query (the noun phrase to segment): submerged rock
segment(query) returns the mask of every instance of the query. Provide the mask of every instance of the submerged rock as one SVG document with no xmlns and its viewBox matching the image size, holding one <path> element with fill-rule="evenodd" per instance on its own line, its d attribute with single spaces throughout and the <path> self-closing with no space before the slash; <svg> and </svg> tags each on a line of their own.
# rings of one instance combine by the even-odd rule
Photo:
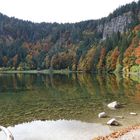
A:
<svg viewBox="0 0 140 140">
<path fill-rule="evenodd" d="M 2 130 L 5 134 L 7 138 L 7 140 L 14 140 L 14 138 L 11 132 L 6 128 L 2 126 L 0 126 L 0 130 Z"/>
<path fill-rule="evenodd" d="M 107 114 L 104 112 L 102 112 L 98 114 L 99 119 L 100 118 L 104 118 L 107 117 Z"/>
<path fill-rule="evenodd" d="M 120 107 L 120 103 L 119 103 L 116 101 L 113 102 L 108 104 L 107 106 L 111 109 L 115 109 Z"/>
<path fill-rule="evenodd" d="M 115 118 L 124 119 L 124 117 L 122 116 L 115 116 Z"/>
<path fill-rule="evenodd" d="M 130 115 L 136 115 L 138 114 L 134 112 L 130 112 Z"/>
<path fill-rule="evenodd" d="M 107 125 L 111 125 L 118 126 L 119 124 L 119 122 L 114 118 L 113 118 L 107 122 Z"/>
</svg>

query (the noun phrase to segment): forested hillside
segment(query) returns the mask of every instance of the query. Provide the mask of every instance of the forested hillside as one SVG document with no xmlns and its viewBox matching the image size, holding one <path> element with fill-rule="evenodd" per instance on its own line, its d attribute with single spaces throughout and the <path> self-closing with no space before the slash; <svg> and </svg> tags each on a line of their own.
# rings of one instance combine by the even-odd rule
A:
<svg viewBox="0 0 140 140">
<path fill-rule="evenodd" d="M 12 17 L 12 18 L 7 17 L 6 15 L 0 14 L 0 64 L 1 70 L 26 70 L 39 69 L 37 70 L 46 69 L 67 69 L 75 71 L 98 72 L 102 72 L 106 71 L 111 72 L 118 72 L 122 71 L 129 72 L 129 71 L 138 72 L 140 69 L 140 5 L 140 1 L 136 2 L 133 2 L 117 9 L 107 17 L 97 20 L 82 21 L 82 22 L 70 24 L 70 23 L 63 24 L 53 23 L 34 23 L 27 21 L 20 20 Z"/>
</svg>

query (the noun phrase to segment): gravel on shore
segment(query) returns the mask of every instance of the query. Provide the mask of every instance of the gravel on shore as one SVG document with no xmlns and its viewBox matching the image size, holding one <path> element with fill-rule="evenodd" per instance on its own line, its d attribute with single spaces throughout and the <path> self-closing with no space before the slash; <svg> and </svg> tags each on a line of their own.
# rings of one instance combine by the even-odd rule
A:
<svg viewBox="0 0 140 140">
<path fill-rule="evenodd" d="M 107 136 L 103 137 L 104 136 L 99 136 L 99 137 L 92 139 L 95 140 L 126 140 L 128 136 L 129 138 L 129 140 L 138 140 L 139 139 L 140 140 L 140 137 L 136 134 L 140 134 L 140 124 L 138 125 L 137 125 L 126 128 L 116 131 Z M 131 137 L 129 136 L 132 135 Z"/>
</svg>

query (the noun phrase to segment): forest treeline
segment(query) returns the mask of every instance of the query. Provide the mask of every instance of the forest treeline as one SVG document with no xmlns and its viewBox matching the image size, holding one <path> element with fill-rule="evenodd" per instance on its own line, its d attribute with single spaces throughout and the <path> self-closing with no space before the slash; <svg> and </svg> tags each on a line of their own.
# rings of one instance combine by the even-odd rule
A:
<svg viewBox="0 0 140 140">
<path fill-rule="evenodd" d="M 136 2 L 133 2 L 124 6 L 122 6 L 117 9 L 107 17 L 97 20 L 81 21 L 83 22 L 62 24 L 54 23 L 32 23 L 34 22 L 20 20 L 13 17 L 9 18 L 9 17 L 0 13 L 0 70 L 31 70 L 36 69 L 40 70 L 45 69 L 56 69 L 54 70 L 66 69 L 74 71 L 99 72 L 103 72 L 105 71 L 112 72 L 128 71 L 138 72 L 140 69 L 140 5 L 140 1 Z M 99 26 L 109 22 L 113 19 L 122 15 L 131 11 L 132 22 L 127 25 L 123 33 L 118 31 L 114 32 L 109 36 L 103 39 L 103 31 L 99 31 Z"/>
</svg>

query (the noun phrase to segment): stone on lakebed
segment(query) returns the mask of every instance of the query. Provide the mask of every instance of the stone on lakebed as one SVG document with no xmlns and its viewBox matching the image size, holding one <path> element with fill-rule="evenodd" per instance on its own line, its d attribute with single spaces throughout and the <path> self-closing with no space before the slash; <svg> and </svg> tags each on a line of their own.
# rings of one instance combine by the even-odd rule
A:
<svg viewBox="0 0 140 140">
<path fill-rule="evenodd" d="M 138 114 L 134 112 L 130 112 L 130 115 L 136 115 Z"/>
<path fill-rule="evenodd" d="M 98 114 L 99 119 L 100 118 L 104 118 L 107 117 L 107 114 L 104 112 L 102 112 Z"/>
<path fill-rule="evenodd" d="M 119 103 L 116 101 L 113 102 L 108 104 L 107 106 L 111 109 L 115 109 L 120 107 L 120 103 Z"/>
<path fill-rule="evenodd" d="M 114 118 L 113 118 L 107 122 L 108 125 L 112 125 L 117 126 L 119 125 L 119 122 Z"/>
</svg>

